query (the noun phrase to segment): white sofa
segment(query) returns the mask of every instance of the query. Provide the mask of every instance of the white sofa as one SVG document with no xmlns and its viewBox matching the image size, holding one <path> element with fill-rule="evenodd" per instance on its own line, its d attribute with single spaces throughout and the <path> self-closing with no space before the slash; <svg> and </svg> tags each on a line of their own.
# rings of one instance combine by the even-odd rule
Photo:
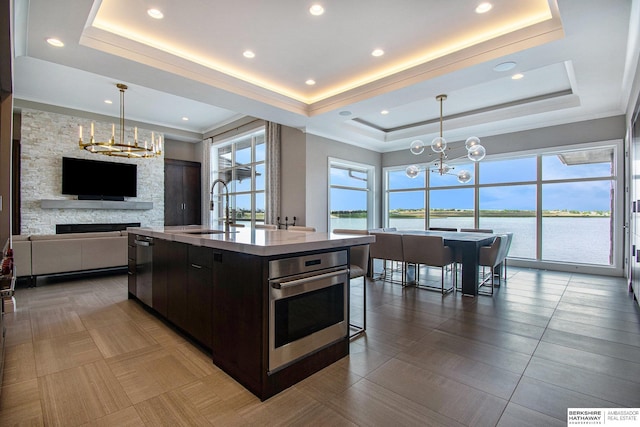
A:
<svg viewBox="0 0 640 427">
<path fill-rule="evenodd" d="M 127 263 L 127 231 L 112 231 L 108 232 L 74 233 L 46 235 L 12 236 L 12 245 L 14 252 L 14 262 L 17 277 L 28 277 L 33 278 L 38 276 L 119 267 L 125 267 Z"/>
</svg>

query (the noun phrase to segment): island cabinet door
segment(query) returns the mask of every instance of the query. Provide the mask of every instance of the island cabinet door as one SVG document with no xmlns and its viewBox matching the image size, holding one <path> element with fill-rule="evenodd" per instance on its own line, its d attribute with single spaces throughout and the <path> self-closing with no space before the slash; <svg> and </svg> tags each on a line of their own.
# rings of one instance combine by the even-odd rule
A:
<svg viewBox="0 0 640 427">
<path fill-rule="evenodd" d="M 168 268 L 171 256 L 170 248 L 171 242 L 160 239 L 156 239 L 154 245 L 153 253 L 152 276 L 152 302 L 154 310 L 155 310 L 164 317 L 167 318 L 167 284 Z"/>
<path fill-rule="evenodd" d="M 129 297 L 136 296 L 136 257 L 135 236 L 133 233 L 129 233 L 128 236 L 128 289 Z"/>
<path fill-rule="evenodd" d="M 212 316 L 213 281 L 212 264 L 214 251 L 209 248 L 190 246 L 188 247 L 189 255 L 187 287 L 187 324 L 186 331 L 207 348 L 211 350 L 212 344 Z"/>
<path fill-rule="evenodd" d="M 185 330 L 187 325 L 187 295 L 188 247 L 186 244 L 174 242 L 168 242 L 168 260 L 166 270 L 166 274 L 167 280 L 166 285 L 167 291 L 166 295 L 167 299 L 167 319 L 177 326 Z"/>
<path fill-rule="evenodd" d="M 214 363 L 229 373 L 251 391 L 258 395 L 262 395 L 262 376 L 266 371 L 266 313 L 265 315 L 267 278 L 263 269 L 264 265 L 261 257 L 234 252 L 223 251 L 220 255 L 214 258 L 213 336 L 212 356 Z"/>
</svg>

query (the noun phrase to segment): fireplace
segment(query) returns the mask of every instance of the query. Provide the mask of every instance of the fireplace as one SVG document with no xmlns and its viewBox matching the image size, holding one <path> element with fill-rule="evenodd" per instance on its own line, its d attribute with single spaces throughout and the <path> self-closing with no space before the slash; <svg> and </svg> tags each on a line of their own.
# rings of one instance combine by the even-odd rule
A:
<svg viewBox="0 0 640 427">
<path fill-rule="evenodd" d="M 110 231 L 117 231 L 126 230 L 127 227 L 140 227 L 140 223 L 92 223 L 88 224 L 56 224 L 56 234 L 77 233 L 101 232 Z"/>
</svg>

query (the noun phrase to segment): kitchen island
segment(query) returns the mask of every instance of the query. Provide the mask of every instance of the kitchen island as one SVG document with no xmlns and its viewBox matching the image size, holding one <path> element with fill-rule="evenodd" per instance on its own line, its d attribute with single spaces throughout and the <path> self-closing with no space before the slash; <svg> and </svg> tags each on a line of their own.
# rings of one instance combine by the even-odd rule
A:
<svg viewBox="0 0 640 427">
<path fill-rule="evenodd" d="M 211 352 L 213 362 L 262 400 L 266 399 L 347 355 L 349 350 L 349 247 L 371 243 L 375 237 L 366 235 L 340 235 L 246 228 L 232 228 L 230 232 L 208 229 L 198 226 L 183 227 L 129 228 L 129 297 L 137 300 Z"/>
</svg>

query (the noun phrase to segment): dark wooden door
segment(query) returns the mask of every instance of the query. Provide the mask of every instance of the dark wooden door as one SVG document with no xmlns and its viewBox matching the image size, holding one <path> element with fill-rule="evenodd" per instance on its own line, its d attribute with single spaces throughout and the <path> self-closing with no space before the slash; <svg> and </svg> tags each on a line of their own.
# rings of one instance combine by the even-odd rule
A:
<svg viewBox="0 0 640 427">
<path fill-rule="evenodd" d="M 165 218 L 164 222 L 166 226 L 177 225 L 201 224 L 201 168 L 200 163 L 183 161 L 170 159 L 165 159 L 165 174 L 164 179 L 165 187 L 165 199 L 164 204 Z"/>
<path fill-rule="evenodd" d="M 183 214 L 183 224 L 201 224 L 201 171 L 200 164 L 198 163 L 194 165 L 185 165 L 183 168 L 183 201 L 184 205 Z"/>
<path fill-rule="evenodd" d="M 183 211 L 182 207 L 183 202 L 182 189 L 183 185 L 182 181 L 183 171 L 183 167 L 168 160 L 165 160 L 165 167 L 164 188 L 165 198 L 164 203 L 165 225 L 183 225 Z"/>
</svg>

